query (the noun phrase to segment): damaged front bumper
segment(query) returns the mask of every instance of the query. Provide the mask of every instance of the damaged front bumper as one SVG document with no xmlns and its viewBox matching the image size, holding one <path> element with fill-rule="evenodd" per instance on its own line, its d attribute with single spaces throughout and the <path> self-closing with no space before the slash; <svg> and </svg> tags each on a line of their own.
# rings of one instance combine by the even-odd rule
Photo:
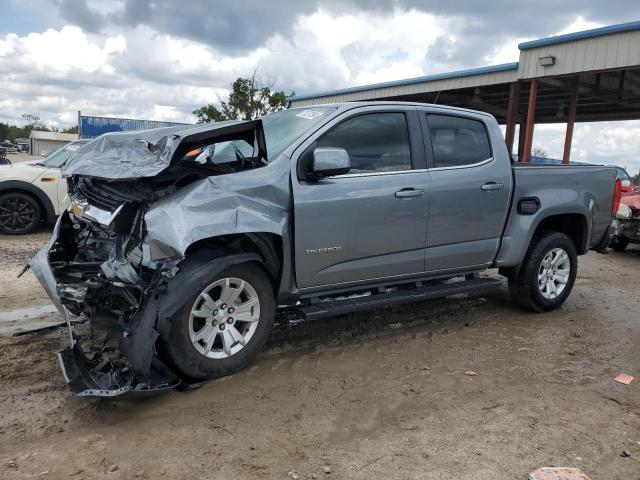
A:
<svg viewBox="0 0 640 480">
<path fill-rule="evenodd" d="M 181 381 L 166 369 L 155 371 L 143 381 L 136 380 L 136 374 L 125 365 L 118 365 L 106 360 L 91 360 L 83 351 L 77 342 L 75 345 L 57 352 L 58 362 L 65 381 L 69 389 L 78 396 L 111 398 L 116 397 L 146 397 L 172 390 L 181 385 Z"/>
<path fill-rule="evenodd" d="M 147 396 L 185 385 L 158 357 L 155 346 L 158 335 L 158 315 L 163 303 L 163 287 L 176 270 L 175 262 L 154 263 L 152 268 L 143 267 L 141 249 L 136 242 L 141 239 L 132 230 L 140 231 L 141 214 L 133 212 L 130 216 L 131 231 L 126 233 L 109 230 L 109 226 L 76 215 L 71 211 L 66 211 L 59 218 L 50 241 L 38 252 L 29 265 L 53 302 L 64 316 L 69 334 L 69 346 L 58 353 L 58 361 L 68 388 L 80 396 L 103 397 Z M 89 331 L 79 334 L 72 322 L 72 316 L 85 317 L 89 320 Z M 132 239 L 136 245 L 127 244 Z M 79 241 L 85 242 L 79 249 Z"/>
</svg>

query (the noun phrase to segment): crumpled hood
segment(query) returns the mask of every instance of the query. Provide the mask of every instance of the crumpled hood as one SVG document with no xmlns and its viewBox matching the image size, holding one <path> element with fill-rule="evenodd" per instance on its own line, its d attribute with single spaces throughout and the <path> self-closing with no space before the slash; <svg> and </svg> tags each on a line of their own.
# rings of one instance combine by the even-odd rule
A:
<svg viewBox="0 0 640 480">
<path fill-rule="evenodd" d="M 121 180 L 156 176 L 173 164 L 175 153 L 180 149 L 186 149 L 204 142 L 221 142 L 231 140 L 244 140 L 251 144 L 256 144 L 258 148 L 258 155 L 266 160 L 267 155 L 262 124 L 260 119 L 248 121 L 229 121 L 198 125 L 187 125 L 130 132 L 118 132 L 105 134 L 80 148 L 76 153 L 65 165 L 62 170 L 64 176 L 80 175 L 108 179 Z"/>
</svg>

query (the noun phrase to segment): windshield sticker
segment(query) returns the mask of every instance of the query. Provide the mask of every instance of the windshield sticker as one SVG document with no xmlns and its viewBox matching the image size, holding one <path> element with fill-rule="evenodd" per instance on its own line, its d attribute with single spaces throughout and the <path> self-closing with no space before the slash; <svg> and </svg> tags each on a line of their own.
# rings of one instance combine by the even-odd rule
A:
<svg viewBox="0 0 640 480">
<path fill-rule="evenodd" d="M 78 150 L 80 147 L 80 145 L 68 145 L 67 148 L 67 150 L 74 151 Z"/>
<path fill-rule="evenodd" d="M 312 120 L 318 117 L 323 115 L 324 113 L 319 111 L 313 110 L 305 110 L 296 115 L 296 117 L 305 118 L 305 119 Z"/>
</svg>

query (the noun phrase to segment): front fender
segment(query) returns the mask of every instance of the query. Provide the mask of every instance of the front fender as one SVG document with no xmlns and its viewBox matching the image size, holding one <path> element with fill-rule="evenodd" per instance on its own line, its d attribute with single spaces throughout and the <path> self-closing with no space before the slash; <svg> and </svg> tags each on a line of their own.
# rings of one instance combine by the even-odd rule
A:
<svg viewBox="0 0 640 480">
<path fill-rule="evenodd" d="M 147 231 L 146 243 L 149 245 L 151 261 L 171 257 L 184 257 L 186 252 L 191 245 L 201 240 L 225 235 L 249 233 L 272 233 L 284 238 L 288 229 L 288 224 L 291 201 L 288 162 L 284 161 L 277 162 L 261 168 L 224 175 L 210 177 L 196 182 L 157 202 L 145 215 L 145 220 Z"/>
</svg>

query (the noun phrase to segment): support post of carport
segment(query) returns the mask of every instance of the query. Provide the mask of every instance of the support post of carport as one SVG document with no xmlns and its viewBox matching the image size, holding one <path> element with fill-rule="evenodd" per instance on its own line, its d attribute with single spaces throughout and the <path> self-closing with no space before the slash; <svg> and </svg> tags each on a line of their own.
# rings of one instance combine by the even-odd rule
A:
<svg viewBox="0 0 640 480">
<path fill-rule="evenodd" d="M 513 149 L 515 132 L 515 126 L 516 124 L 519 106 L 519 98 L 520 88 L 518 82 L 512 82 L 510 85 L 509 97 L 507 111 L 505 138 L 507 149 L 510 155 L 513 153 Z"/>
<path fill-rule="evenodd" d="M 530 85 L 528 107 L 525 133 L 524 144 L 521 160 L 523 162 L 529 162 L 531 157 L 532 143 L 533 135 L 534 131 L 535 117 L 536 101 L 537 99 L 538 83 L 537 79 L 532 79 Z"/>
<path fill-rule="evenodd" d="M 569 163 L 572 141 L 575 120 L 577 108 L 578 94 L 578 79 L 577 77 L 573 79 L 571 87 L 571 101 L 568 116 L 566 130 L 565 140 L 562 163 L 567 164 Z"/>
<path fill-rule="evenodd" d="M 525 124 L 523 119 L 521 119 L 519 123 L 519 127 L 518 148 L 518 161 L 522 161 L 524 148 L 525 128 Z"/>
</svg>

